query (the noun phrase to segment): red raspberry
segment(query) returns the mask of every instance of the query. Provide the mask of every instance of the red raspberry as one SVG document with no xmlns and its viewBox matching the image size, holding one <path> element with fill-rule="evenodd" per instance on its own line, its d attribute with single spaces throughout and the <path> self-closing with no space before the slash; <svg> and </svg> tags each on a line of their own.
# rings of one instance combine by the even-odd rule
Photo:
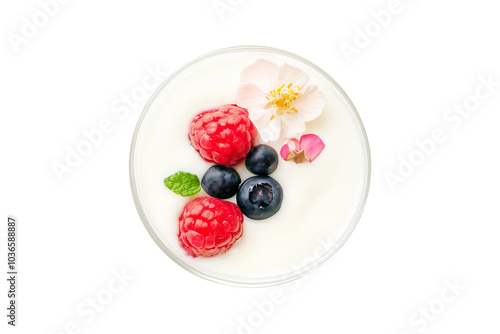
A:
<svg viewBox="0 0 500 334">
<path fill-rule="evenodd" d="M 225 105 L 217 109 L 204 111 L 195 116 L 190 125 L 189 136 L 192 145 L 204 160 L 226 166 L 234 166 L 240 161 L 245 158 L 252 146 L 252 141 L 257 133 L 256 128 L 248 117 L 248 111 L 233 104 L 234 105 Z"/>
<path fill-rule="evenodd" d="M 239 208 L 236 204 L 215 198 L 207 197 L 199 197 L 186 204 L 179 218 L 179 228 L 178 237 L 180 246 L 190 255 L 194 257 L 200 256 L 209 257 L 226 252 L 241 236 L 243 232 L 243 216 Z"/>
</svg>

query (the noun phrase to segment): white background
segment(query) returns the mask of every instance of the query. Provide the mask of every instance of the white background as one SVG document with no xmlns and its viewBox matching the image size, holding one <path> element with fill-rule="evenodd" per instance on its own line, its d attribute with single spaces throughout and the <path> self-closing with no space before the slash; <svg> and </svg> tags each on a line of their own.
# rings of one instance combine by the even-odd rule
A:
<svg viewBox="0 0 500 334">
<path fill-rule="evenodd" d="M 19 269 L 18 328 L 6 326 L 6 280 L 1 282 L 2 333 L 358 333 L 498 333 L 500 329 L 499 212 L 500 87 L 496 87 L 460 124 L 442 119 L 450 107 L 471 100 L 482 76 L 500 82 L 500 56 L 498 8 L 492 0 L 459 1 L 401 0 L 397 13 L 378 31 L 371 12 L 387 9 L 390 1 L 311 1 L 221 0 L 233 6 L 220 16 L 210 0 L 68 1 L 35 33 L 15 48 L 9 39 L 15 34 L 21 36 L 25 18 L 31 21 L 42 9 L 36 0 L 3 1 L 0 7 L 1 37 L 0 87 L 1 91 L 1 267 L 5 269 L 6 215 L 18 217 L 20 234 Z M 297 283 L 270 288 L 251 289 L 228 287 L 200 279 L 180 268 L 156 246 L 141 223 L 133 203 L 128 180 L 128 158 L 132 132 L 146 100 L 142 100 L 121 120 L 111 106 L 140 84 L 150 68 L 159 68 L 167 74 L 195 57 L 218 48 L 247 44 L 266 45 L 288 50 L 309 59 L 330 73 L 350 96 L 364 121 L 372 151 L 372 182 L 368 201 L 359 225 L 343 248 L 311 275 Z M 73 148 L 104 119 L 112 119 L 114 127 L 83 161 L 59 181 L 51 163 L 64 162 L 68 146 Z M 387 172 L 398 173 L 399 158 L 418 157 L 416 141 L 430 138 L 435 128 L 443 129 L 446 139 L 392 190 L 386 179 Z M 114 273 L 123 271 L 134 278 L 127 282 L 94 317 L 81 315 L 76 309 L 98 295 L 104 296 Z M 348 58 L 341 51 L 342 42 L 353 45 L 358 29 L 372 28 L 370 39 Z M 255 305 L 281 292 L 282 301 L 263 313 Z M 446 282 L 461 285 L 454 295 Z M 430 309 L 427 321 L 420 313 Z"/>
</svg>

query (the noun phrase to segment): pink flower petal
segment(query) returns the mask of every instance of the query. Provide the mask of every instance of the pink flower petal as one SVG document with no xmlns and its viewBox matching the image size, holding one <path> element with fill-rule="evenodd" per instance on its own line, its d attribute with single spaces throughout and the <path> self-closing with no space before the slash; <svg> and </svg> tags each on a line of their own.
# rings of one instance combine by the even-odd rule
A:
<svg viewBox="0 0 500 334">
<path fill-rule="evenodd" d="M 320 137 L 314 134 L 305 134 L 300 139 L 300 147 L 304 152 L 304 154 L 308 161 L 312 162 L 316 159 L 325 147 L 324 142 L 320 138 Z"/>
<path fill-rule="evenodd" d="M 277 117 L 271 120 L 270 120 L 267 126 L 259 131 L 261 137 L 263 141 L 267 142 L 268 141 L 275 141 L 279 139 L 281 128 L 281 123 L 280 119 Z"/>
<path fill-rule="evenodd" d="M 296 163 L 296 164 L 304 162 L 309 160 L 305 157 L 304 150 L 300 149 L 300 144 L 298 140 L 294 138 L 288 140 L 283 146 L 280 151 L 280 154 L 284 160 L 288 161 L 292 161 Z"/>
<path fill-rule="evenodd" d="M 301 92 L 301 97 L 293 102 L 293 106 L 298 110 L 302 117 L 305 122 L 311 121 L 320 115 L 326 103 L 326 98 L 316 85 L 307 85 Z"/>
<path fill-rule="evenodd" d="M 257 59 L 252 65 L 250 65 L 243 70 L 241 74 L 240 79 L 242 83 L 252 83 L 259 87 L 263 91 L 267 93 L 272 90 L 278 88 L 279 76 L 279 67 L 275 63 L 265 60 L 261 59 Z"/>
<path fill-rule="evenodd" d="M 293 86 L 297 86 L 302 87 L 306 85 L 309 80 L 308 75 L 298 68 L 288 64 L 283 64 L 279 70 L 279 87 L 283 84 L 287 85 L 291 83 Z"/>
<path fill-rule="evenodd" d="M 273 141 L 277 140 L 279 137 L 281 129 L 281 123 L 280 118 L 276 117 L 271 120 L 271 114 L 269 109 L 255 109 L 249 108 L 249 117 L 250 119 L 257 129 L 261 137 L 264 142 Z"/>
<path fill-rule="evenodd" d="M 258 108 L 263 110 L 268 101 L 266 98 L 266 93 L 261 90 L 257 85 L 250 83 L 245 83 L 239 85 L 237 93 L 237 105 L 244 108 L 249 109 L 254 109 Z"/>
<path fill-rule="evenodd" d="M 294 152 L 292 151 L 298 152 L 300 149 L 299 145 L 300 145 L 299 141 L 295 138 L 291 138 L 283 145 L 280 151 L 280 154 L 283 159 L 288 161 L 290 157 L 290 152 Z"/>
<path fill-rule="evenodd" d="M 282 159 L 287 160 L 288 157 L 291 150 L 289 144 L 288 146 L 288 142 L 286 142 L 282 147 L 280 151 L 280 157 L 281 155 Z"/>
<path fill-rule="evenodd" d="M 264 129 L 266 129 L 271 121 L 269 111 L 266 109 L 252 108 L 248 109 L 249 113 L 249 117 L 253 124 L 254 124 L 258 131 L 261 135 L 262 136 Z M 269 141 L 270 139 L 266 137 L 267 138 L 263 138 L 264 141 Z M 278 134 L 279 136 L 279 132 L 278 130 Z"/>
<path fill-rule="evenodd" d="M 297 152 L 301 149 L 299 140 L 295 138 L 292 138 L 287 141 L 289 142 L 287 142 L 290 147 L 290 150 L 295 150 Z"/>
</svg>

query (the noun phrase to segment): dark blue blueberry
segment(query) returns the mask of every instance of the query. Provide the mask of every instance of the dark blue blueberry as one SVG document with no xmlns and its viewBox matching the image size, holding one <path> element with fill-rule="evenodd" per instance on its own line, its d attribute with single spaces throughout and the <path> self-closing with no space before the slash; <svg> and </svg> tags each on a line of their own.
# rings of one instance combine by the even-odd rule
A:
<svg viewBox="0 0 500 334">
<path fill-rule="evenodd" d="M 283 191 L 281 185 L 274 179 L 268 176 L 255 176 L 248 179 L 241 184 L 236 197 L 238 206 L 244 215 L 251 219 L 260 220 L 268 218 L 278 212 L 281 206 L 283 198 Z"/>
<path fill-rule="evenodd" d="M 231 197 L 236 194 L 241 180 L 240 176 L 234 168 L 222 166 L 223 165 L 214 165 L 207 170 L 201 181 L 201 185 L 204 190 L 208 195 L 221 199 L 226 199 Z"/>
<path fill-rule="evenodd" d="M 278 165 L 278 155 L 276 151 L 271 147 L 267 145 L 258 145 L 252 148 L 247 155 L 245 161 L 245 165 L 248 170 L 254 174 L 259 175 L 268 175 L 274 172 Z"/>
</svg>

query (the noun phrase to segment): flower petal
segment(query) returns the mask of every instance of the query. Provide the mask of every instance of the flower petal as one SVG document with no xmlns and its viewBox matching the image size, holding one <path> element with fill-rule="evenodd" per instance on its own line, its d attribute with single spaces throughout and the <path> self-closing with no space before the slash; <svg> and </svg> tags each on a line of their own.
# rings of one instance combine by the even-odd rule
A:
<svg viewBox="0 0 500 334">
<path fill-rule="evenodd" d="M 290 150 L 293 150 L 297 152 L 301 150 L 300 145 L 300 144 L 299 140 L 295 138 L 292 138 L 288 140 L 287 143 L 290 148 Z"/>
<path fill-rule="evenodd" d="M 280 153 L 281 157 L 285 160 L 287 160 L 289 157 L 290 152 L 294 151 L 297 152 L 300 150 L 300 145 L 299 141 L 295 138 L 291 138 L 283 145 L 280 151 Z"/>
<path fill-rule="evenodd" d="M 279 86 L 283 85 L 283 84 L 287 85 L 291 82 L 293 86 L 298 86 L 302 87 L 306 85 L 309 80 L 308 75 L 298 68 L 288 64 L 283 64 L 279 70 Z"/>
<path fill-rule="evenodd" d="M 281 159 L 287 160 L 289 154 L 291 150 L 289 143 L 289 141 L 287 141 L 282 147 L 280 151 L 280 156 L 283 158 Z"/>
<path fill-rule="evenodd" d="M 302 117 L 305 122 L 310 121 L 314 119 L 320 115 L 326 103 L 326 98 L 316 85 L 307 85 L 301 92 L 300 98 L 293 102 L 293 106 L 298 110 Z"/>
<path fill-rule="evenodd" d="M 263 109 L 267 103 L 266 94 L 259 87 L 254 84 L 250 83 L 245 83 L 239 85 L 237 93 L 237 105 L 244 108 L 251 109 Z"/>
<path fill-rule="evenodd" d="M 297 134 L 303 133 L 305 130 L 305 124 L 300 114 L 291 113 L 293 114 L 286 114 L 279 117 L 281 120 L 281 136 L 285 138 L 289 138 L 293 137 Z"/>
<path fill-rule="evenodd" d="M 271 109 L 260 109 L 257 108 L 253 109 L 249 109 L 249 117 L 257 129 L 261 137 L 264 142 L 277 140 L 279 138 L 281 129 L 281 122 L 279 117 L 275 117 L 275 118 L 271 120 Z"/>
<path fill-rule="evenodd" d="M 279 72 L 279 68 L 275 63 L 262 59 L 258 59 L 253 64 L 248 66 L 243 70 L 241 74 L 240 79 L 242 83 L 252 83 L 259 87 L 263 91 L 267 93 L 274 89 L 278 87 Z"/>
<path fill-rule="evenodd" d="M 318 135 L 312 134 L 305 134 L 300 139 L 300 147 L 304 152 L 305 157 L 311 162 L 316 159 L 325 147 L 324 143 Z"/>
<path fill-rule="evenodd" d="M 300 144 L 298 140 L 294 138 L 291 138 L 284 144 L 280 151 L 280 154 L 282 158 L 286 161 L 292 161 L 296 163 L 297 164 L 302 163 L 310 160 L 306 158 L 304 150 L 300 149 Z"/>
</svg>

